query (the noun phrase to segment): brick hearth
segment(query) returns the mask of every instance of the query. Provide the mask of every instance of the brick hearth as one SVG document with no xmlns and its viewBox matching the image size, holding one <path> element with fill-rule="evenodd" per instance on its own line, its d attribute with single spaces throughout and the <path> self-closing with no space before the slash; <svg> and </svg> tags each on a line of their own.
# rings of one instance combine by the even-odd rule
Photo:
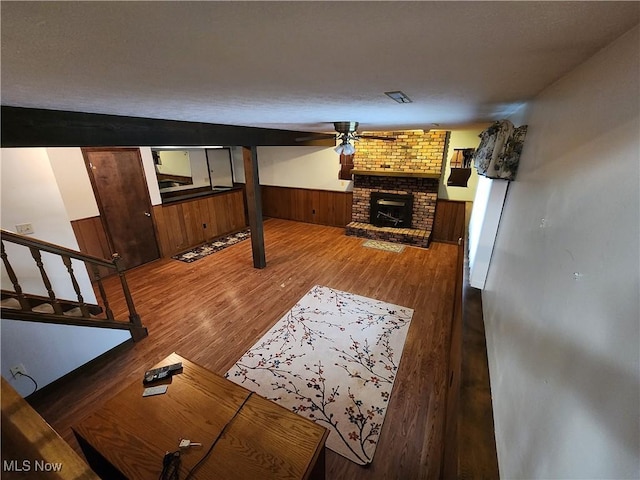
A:
<svg viewBox="0 0 640 480">
<path fill-rule="evenodd" d="M 397 243 L 407 244 L 422 247 L 428 247 L 431 232 L 427 230 L 423 230 L 410 228 L 376 227 L 368 223 L 352 222 L 346 226 L 346 234 L 352 236 L 356 236 L 360 237 Z"/>
</svg>

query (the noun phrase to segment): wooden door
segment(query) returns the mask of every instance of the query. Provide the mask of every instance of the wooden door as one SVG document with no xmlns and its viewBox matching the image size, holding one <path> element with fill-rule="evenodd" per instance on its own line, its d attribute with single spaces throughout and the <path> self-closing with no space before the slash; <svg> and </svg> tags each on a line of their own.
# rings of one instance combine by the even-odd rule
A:
<svg viewBox="0 0 640 480">
<path fill-rule="evenodd" d="M 151 204 L 139 149 L 135 148 L 85 148 L 83 153 L 111 250 L 117 253 L 123 258 L 121 264 L 126 270 L 159 258 L 159 252 L 151 212 Z"/>
</svg>

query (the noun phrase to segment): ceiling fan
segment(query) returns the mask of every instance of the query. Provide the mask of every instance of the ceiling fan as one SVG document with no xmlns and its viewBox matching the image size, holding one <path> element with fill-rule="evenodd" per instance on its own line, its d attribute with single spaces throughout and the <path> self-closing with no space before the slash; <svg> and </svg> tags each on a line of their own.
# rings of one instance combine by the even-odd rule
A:
<svg viewBox="0 0 640 480">
<path fill-rule="evenodd" d="M 357 130 L 359 123 L 351 121 L 343 121 L 339 122 L 333 122 L 334 128 L 337 133 L 337 139 L 341 143 L 334 149 L 337 153 L 345 155 L 351 155 L 355 153 L 355 146 L 350 142 L 362 139 L 369 139 L 387 141 L 395 141 L 397 138 L 372 135 L 362 135 L 357 133 Z M 304 141 L 312 139 L 314 137 L 304 137 L 296 140 L 300 141 Z"/>
<path fill-rule="evenodd" d="M 338 138 L 345 135 L 349 137 L 349 139 L 357 140 L 361 138 L 380 140 L 387 141 L 394 141 L 397 139 L 395 137 L 391 137 L 372 135 L 366 135 L 358 134 L 357 131 L 359 124 L 358 122 L 334 122 L 334 127 L 338 134 Z"/>
<path fill-rule="evenodd" d="M 357 133 L 358 122 L 334 122 L 334 127 L 338 134 L 337 139 L 342 142 L 334 149 L 338 154 L 345 155 L 351 155 L 355 153 L 355 147 L 350 140 L 357 141 L 362 138 L 369 139 L 387 141 L 395 141 L 395 137 L 387 137 L 372 135 L 361 135 Z"/>
</svg>

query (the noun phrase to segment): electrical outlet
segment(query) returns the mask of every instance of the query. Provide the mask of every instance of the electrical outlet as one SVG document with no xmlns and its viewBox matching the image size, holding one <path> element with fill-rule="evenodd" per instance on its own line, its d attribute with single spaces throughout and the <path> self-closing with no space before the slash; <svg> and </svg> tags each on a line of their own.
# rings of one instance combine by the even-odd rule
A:
<svg viewBox="0 0 640 480">
<path fill-rule="evenodd" d="M 13 378 L 15 379 L 17 375 L 21 374 L 26 375 L 27 373 L 25 368 L 23 364 L 19 364 L 12 367 L 10 367 L 10 372 Z"/>
<path fill-rule="evenodd" d="M 30 223 L 24 223 L 22 224 L 16 224 L 16 232 L 19 234 L 24 235 L 33 234 L 34 232 L 33 225 Z"/>
</svg>

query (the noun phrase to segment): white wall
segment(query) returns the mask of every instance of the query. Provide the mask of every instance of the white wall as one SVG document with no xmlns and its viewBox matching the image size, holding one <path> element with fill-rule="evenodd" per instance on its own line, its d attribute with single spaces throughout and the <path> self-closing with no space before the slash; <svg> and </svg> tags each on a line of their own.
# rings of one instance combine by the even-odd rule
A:
<svg viewBox="0 0 640 480">
<path fill-rule="evenodd" d="M 306 146 L 296 147 L 291 146 L 287 147 L 258 147 L 257 152 L 260 184 L 265 185 L 339 191 L 351 191 L 353 187 L 353 182 L 338 179 L 340 164 L 339 156 L 332 147 L 316 147 Z M 233 148 L 232 152 L 234 173 L 236 181 L 244 183 L 244 168 L 241 148 Z"/>
<path fill-rule="evenodd" d="M 446 159 L 439 185 L 438 198 L 460 201 L 474 201 L 478 180 L 477 170 L 472 166 L 471 174 L 466 187 L 447 186 L 447 181 L 451 171 L 451 161 L 454 155 L 454 149 L 473 148 L 477 148 L 480 141 L 479 135 L 485 128 L 475 128 L 471 129 L 452 130 L 450 134 L 448 150 L 445 157 Z"/>
<path fill-rule="evenodd" d="M 98 216 L 99 212 L 82 153 L 81 149 L 77 147 L 63 147 L 59 148 L 47 148 L 46 152 L 48 157 L 61 194 L 68 217 L 71 221 Z"/>
<path fill-rule="evenodd" d="M 640 38 L 638 26 L 534 98 L 527 123 L 529 128 L 517 177 L 509 188 L 483 298 L 500 474 L 505 478 L 640 478 L 640 435 L 639 431 L 640 395 L 640 220 L 639 72 Z"/>
<path fill-rule="evenodd" d="M 11 366 L 22 363 L 30 375 L 34 377 L 41 387 L 125 341 L 130 338 L 129 332 L 22 322 L 2 319 L 1 324 L 1 374 L 23 395 L 31 393 L 32 385 L 27 378 L 13 379 L 9 372 Z M 78 246 L 54 174 L 46 149 L 42 148 L 1 149 L 1 170 L 2 228 L 14 231 L 16 223 L 33 223 L 34 237 L 78 250 Z M 46 289 L 28 249 L 5 242 L 10 261 L 19 278 L 25 292 L 47 295 Z M 59 298 L 76 299 L 75 293 L 65 266 L 57 256 L 43 254 L 43 262 L 56 294 Z M 95 298 L 84 264 L 74 261 L 73 268 L 86 301 L 94 304 Z M 1 278 L 2 288 L 13 289 L 3 265 Z"/>
<path fill-rule="evenodd" d="M 259 147 L 257 152 L 260 183 L 265 185 L 325 190 L 345 192 L 353 190 L 353 182 L 338 179 L 340 168 L 339 155 L 334 151 L 334 147 L 314 147 L 304 146 L 297 147 L 289 146 L 287 147 Z M 446 187 L 446 181 L 450 172 L 449 160 L 442 176 L 439 194 L 439 198 L 464 201 L 473 201 L 475 194 L 478 176 L 474 167 L 467 187 Z M 476 148 L 479 143 L 479 134 L 483 129 L 474 128 L 466 130 L 455 130 L 451 132 L 447 160 L 452 157 L 454 148 Z M 232 149 L 233 166 L 236 182 L 244 182 L 244 168 L 241 148 L 237 147 Z"/>
</svg>

